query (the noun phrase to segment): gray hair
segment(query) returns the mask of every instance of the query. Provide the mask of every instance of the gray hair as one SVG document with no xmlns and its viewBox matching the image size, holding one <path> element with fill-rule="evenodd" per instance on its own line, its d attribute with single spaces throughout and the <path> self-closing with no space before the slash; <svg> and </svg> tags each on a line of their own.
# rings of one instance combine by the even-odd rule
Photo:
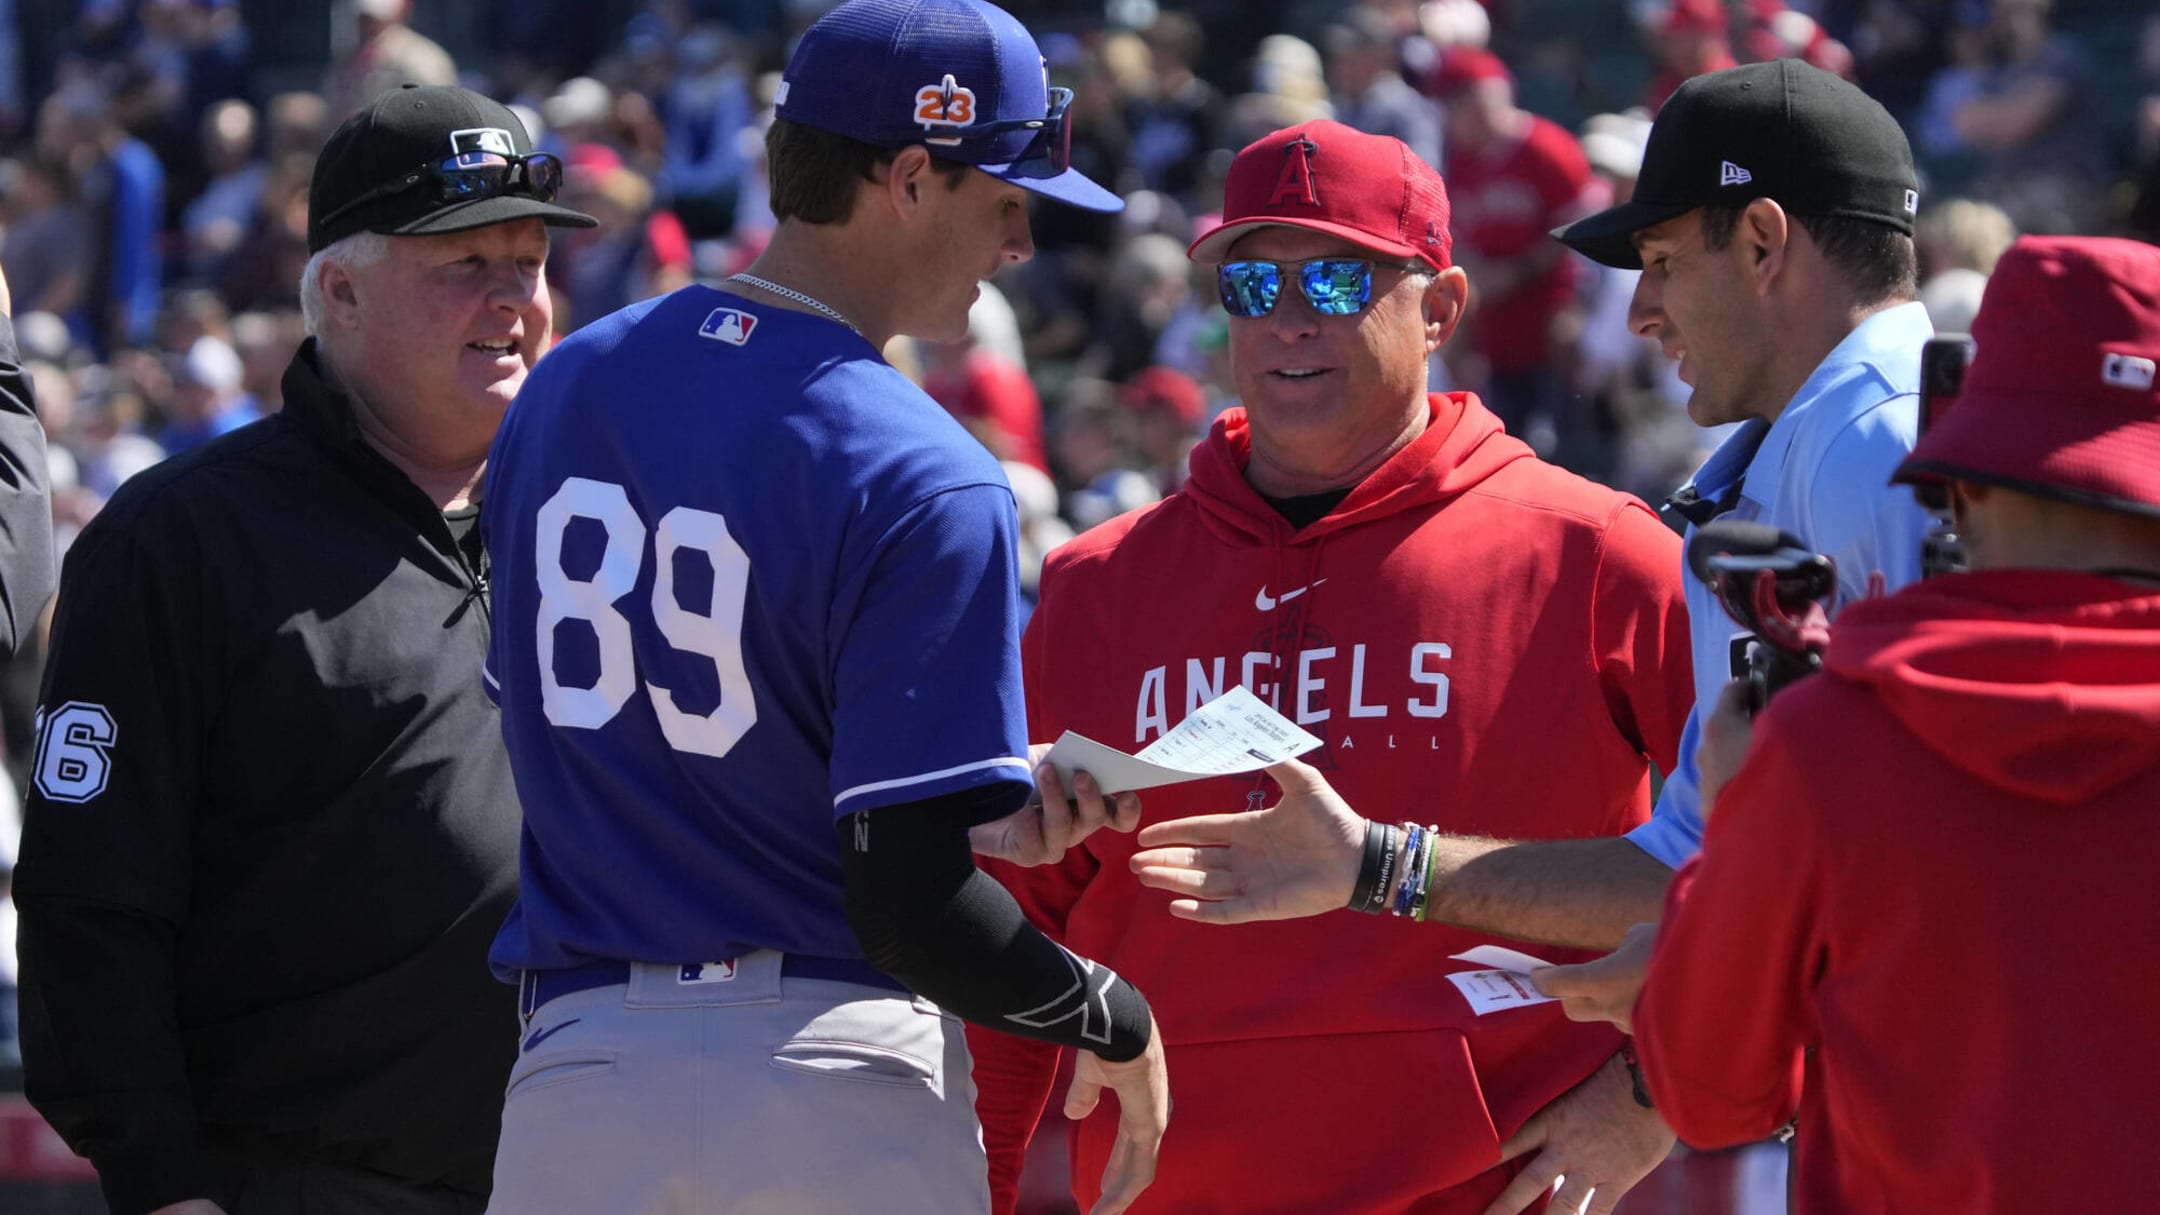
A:
<svg viewBox="0 0 2160 1215">
<path fill-rule="evenodd" d="M 320 272 L 324 263 L 333 261 L 349 270 L 365 267 L 382 259 L 388 252 L 388 237 L 381 233 L 359 232 L 339 239 L 312 255 L 303 271 L 299 287 L 299 297 L 305 333 L 309 336 L 319 336 L 325 319 L 325 305 L 319 281 Z"/>
</svg>

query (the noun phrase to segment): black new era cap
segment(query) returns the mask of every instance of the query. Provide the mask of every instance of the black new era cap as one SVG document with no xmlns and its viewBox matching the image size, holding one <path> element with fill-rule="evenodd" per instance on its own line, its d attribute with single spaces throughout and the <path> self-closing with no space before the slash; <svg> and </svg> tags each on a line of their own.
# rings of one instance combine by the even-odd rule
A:
<svg viewBox="0 0 2160 1215">
<path fill-rule="evenodd" d="M 1881 223 L 1910 234 L 1918 207 L 1917 183 L 1909 141 L 1890 113 L 1856 86 L 1799 60 L 1780 59 L 1699 75 L 1684 82 L 1661 109 L 1652 125 L 1632 200 L 1554 231 L 1553 236 L 1602 264 L 1635 270 L 1641 266 L 1630 235 L 1703 206 L 1742 206 L 1757 198 L 1771 198 L 1793 215 L 1849 217 Z"/>
<path fill-rule="evenodd" d="M 365 231 L 404 235 L 455 232 L 531 216 L 557 226 L 594 227 L 594 217 L 552 204 L 562 168 L 552 156 L 529 162 L 530 136 L 512 111 L 486 96 L 459 87 L 409 85 L 389 91 L 350 117 L 330 136 L 316 163 L 309 192 L 309 249 L 314 253 L 341 238 Z"/>
</svg>

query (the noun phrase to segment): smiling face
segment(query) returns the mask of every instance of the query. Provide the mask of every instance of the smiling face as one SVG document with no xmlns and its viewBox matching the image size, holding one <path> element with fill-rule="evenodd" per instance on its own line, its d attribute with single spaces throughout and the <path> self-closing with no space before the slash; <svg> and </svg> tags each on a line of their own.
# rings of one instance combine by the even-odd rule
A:
<svg viewBox="0 0 2160 1215">
<path fill-rule="evenodd" d="M 1771 385 L 1768 351 L 1776 335 L 1762 333 L 1760 302 L 1747 289 L 1743 260 L 1749 250 L 1738 234 L 1724 249 L 1711 249 L 1705 244 L 1701 211 L 1695 211 L 1645 229 L 1634 237 L 1644 268 L 1631 303 L 1628 322 L 1635 333 L 1658 341 L 1667 358 L 1677 360 L 1679 378 L 1694 389 L 1687 406 L 1690 418 L 1704 428 L 1743 420 L 1784 404 Z"/>
<path fill-rule="evenodd" d="M 338 358 L 339 367 L 371 412 L 399 434 L 449 455 L 474 446 L 483 454 L 508 405 L 551 338 L 552 309 L 542 277 L 549 243 L 539 219 L 525 219 L 450 234 L 390 237 L 381 260 L 349 271 L 349 300 L 332 291 L 339 332 L 325 336 L 352 356 Z"/>
<path fill-rule="evenodd" d="M 1282 294 L 1268 316 L 1230 318 L 1228 333 L 1234 379 L 1251 424 L 1255 457 L 1311 468 L 1355 465 L 1354 453 L 1371 453 L 1402 433 L 1426 411 L 1427 360 L 1450 326 L 1428 324 L 1427 298 L 1436 280 L 1398 267 L 1399 260 L 1363 248 L 1343 238 L 1300 228 L 1269 226 L 1242 237 L 1232 246 L 1227 260 L 1269 260 L 1286 263 Z M 1324 256 L 1374 260 L 1371 299 L 1359 314 L 1326 317 L 1312 309 L 1288 265 Z"/>
</svg>

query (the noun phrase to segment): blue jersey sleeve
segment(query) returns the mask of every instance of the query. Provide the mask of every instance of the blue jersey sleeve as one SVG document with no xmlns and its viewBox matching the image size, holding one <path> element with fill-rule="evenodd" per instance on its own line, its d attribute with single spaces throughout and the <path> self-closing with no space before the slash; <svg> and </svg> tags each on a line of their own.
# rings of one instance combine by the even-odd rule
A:
<svg viewBox="0 0 2160 1215">
<path fill-rule="evenodd" d="M 998 783 L 1009 784 L 1013 809 L 1024 800 L 1030 779 L 1019 656 L 1021 615 L 1016 562 L 1017 522 L 1009 489 L 977 483 L 936 493 L 904 514 L 845 581 L 835 602 L 834 727 L 830 776 L 836 816 Z"/>
</svg>

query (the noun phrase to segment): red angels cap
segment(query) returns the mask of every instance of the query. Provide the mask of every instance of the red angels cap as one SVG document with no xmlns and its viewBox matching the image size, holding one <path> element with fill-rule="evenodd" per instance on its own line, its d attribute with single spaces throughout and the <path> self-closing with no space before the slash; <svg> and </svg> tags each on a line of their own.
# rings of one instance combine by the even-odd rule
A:
<svg viewBox="0 0 2160 1215">
<path fill-rule="evenodd" d="M 1489 80 L 1502 80 L 1513 84 L 1513 77 L 1499 56 L 1486 49 L 1478 47 L 1458 46 L 1443 52 L 1436 60 L 1425 81 L 1425 92 L 1431 97 L 1444 98 L 1466 87 Z"/>
<path fill-rule="evenodd" d="M 1336 122 L 1321 119 L 1277 131 L 1240 150 L 1228 172 L 1221 223 L 1201 235 L 1188 249 L 1188 257 L 1203 264 L 1223 262 L 1231 245 L 1248 232 L 1271 225 L 1303 228 L 1339 236 L 1377 253 L 1404 259 L 1419 258 L 1439 270 L 1451 266 L 1450 207 L 1441 175 L 1396 138 L 1364 133 Z"/>
<path fill-rule="evenodd" d="M 1976 351 L 1955 401 L 1924 433 L 1893 479 L 1904 483 L 1958 481 L 1993 485 L 2093 506 L 2160 517 L 2160 248 L 2121 238 L 2025 237 L 2004 254 L 1991 277 L 1972 328 Z"/>
</svg>

